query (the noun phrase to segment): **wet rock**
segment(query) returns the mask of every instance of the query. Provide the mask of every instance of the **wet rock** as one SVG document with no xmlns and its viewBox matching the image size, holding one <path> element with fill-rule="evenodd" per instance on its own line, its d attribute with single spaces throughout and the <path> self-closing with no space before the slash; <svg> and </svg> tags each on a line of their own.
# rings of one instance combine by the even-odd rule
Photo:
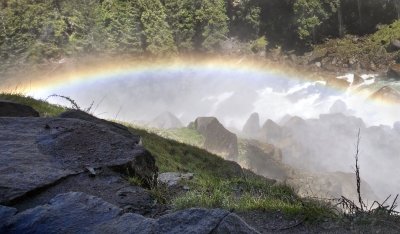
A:
<svg viewBox="0 0 400 234">
<path fill-rule="evenodd" d="M 370 98 L 377 100 L 384 101 L 386 101 L 394 103 L 400 103 L 400 92 L 388 86 L 385 86 L 383 87 L 371 95 Z"/>
<path fill-rule="evenodd" d="M 389 69 L 387 73 L 388 78 L 398 80 L 400 80 L 400 64 L 396 64 L 389 66 Z"/>
<path fill-rule="evenodd" d="M 39 117 L 39 113 L 31 107 L 25 105 L 12 102 L 0 100 L 0 117 Z"/>
<path fill-rule="evenodd" d="M 178 186 L 180 182 L 185 180 L 189 180 L 193 179 L 194 175 L 193 173 L 186 173 L 172 172 L 168 172 L 166 173 L 162 173 L 158 175 L 158 183 L 167 185 L 169 187 L 173 187 Z"/>
<path fill-rule="evenodd" d="M 238 155 L 238 149 L 237 136 L 229 131 L 214 117 L 200 117 L 195 120 L 193 125 L 195 130 L 196 130 L 205 138 L 204 147 L 207 150 L 214 153 L 222 155 L 225 159 L 232 160 L 237 159 Z"/>
<path fill-rule="evenodd" d="M 129 138 L 133 138 L 137 144 L 140 140 L 140 136 L 132 134 L 127 127 L 120 124 L 100 119 L 83 111 L 77 110 L 70 110 L 63 113 L 58 117 L 62 118 L 66 118 L 77 119 L 86 121 L 94 123 L 105 127 L 111 131 L 112 131 L 119 134 Z"/>
<path fill-rule="evenodd" d="M 143 148 L 137 145 L 134 138 L 129 138 L 110 130 L 104 126 L 76 119 L 45 118 L 0 118 L 0 147 L 2 151 L 0 157 L 0 204 L 6 204 L 22 196 L 31 191 L 53 184 L 63 178 L 85 172 L 87 167 L 96 168 L 107 167 L 118 168 L 123 174 L 128 172 L 154 184 L 157 173 L 154 157 Z"/>
<path fill-rule="evenodd" d="M 183 127 L 183 125 L 179 119 L 176 116 L 169 112 L 164 112 L 158 116 L 152 121 L 151 121 L 149 125 L 156 128 L 166 129 L 170 129 L 179 128 Z"/>
<path fill-rule="evenodd" d="M 359 85 L 363 83 L 364 83 L 364 79 L 359 75 L 358 74 L 354 74 L 352 85 L 353 86 Z"/>
<path fill-rule="evenodd" d="M 243 128 L 242 132 L 245 137 L 250 138 L 257 138 L 259 134 L 260 128 L 260 118 L 258 113 L 253 113 L 246 122 Z"/>
<path fill-rule="evenodd" d="M 323 58 L 327 56 L 328 52 L 328 50 L 326 49 L 322 49 L 318 50 L 315 50 L 308 55 L 306 57 L 309 62 L 309 64 L 321 61 Z"/>
<path fill-rule="evenodd" d="M 343 88 L 346 89 L 350 86 L 350 82 L 348 82 L 348 81 L 344 79 L 340 79 L 332 77 L 333 78 L 327 79 L 327 86 L 339 88 Z"/>
<path fill-rule="evenodd" d="M 130 233 L 134 230 L 135 233 L 258 233 L 237 216 L 229 212 L 217 209 L 213 210 L 201 209 L 189 209 L 162 216 L 157 219 L 146 218 L 137 214 L 129 213 L 121 214 L 122 210 L 106 202 L 99 198 L 81 193 L 72 192 L 61 194 L 51 200 L 49 204 L 44 205 L 31 209 L 27 210 L 12 217 L 0 230 L 3 233 Z"/>
</svg>

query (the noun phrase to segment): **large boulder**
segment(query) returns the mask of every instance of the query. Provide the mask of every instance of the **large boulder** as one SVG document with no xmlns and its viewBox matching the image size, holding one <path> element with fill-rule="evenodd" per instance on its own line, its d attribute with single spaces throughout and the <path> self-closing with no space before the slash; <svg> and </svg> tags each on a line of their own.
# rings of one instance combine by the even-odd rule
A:
<svg viewBox="0 0 400 234">
<path fill-rule="evenodd" d="M 398 80 L 400 80 L 400 64 L 393 64 L 395 65 L 391 65 L 388 70 L 387 74 L 388 78 Z"/>
<path fill-rule="evenodd" d="M 245 137 L 255 139 L 257 138 L 260 130 L 260 118 L 258 113 L 253 113 L 246 122 L 244 126 L 243 127 L 242 133 Z"/>
<path fill-rule="evenodd" d="M 21 104 L 15 103 L 13 102 L 0 100 L 0 117 L 39 117 L 39 113 L 35 110 L 32 107 Z"/>
<path fill-rule="evenodd" d="M 79 174 L 90 168 L 96 168 L 109 167 L 132 176 L 136 176 L 149 183 L 155 183 L 157 174 L 154 157 L 142 147 L 138 145 L 136 139 L 113 131 L 106 126 L 76 119 L 48 118 L 0 118 L 0 147 L 2 151 L 0 157 L 0 204 L 7 204 L 18 198 L 20 198 L 29 192 L 51 185 L 69 176 Z"/>
<path fill-rule="evenodd" d="M 284 133 L 284 131 L 282 127 L 273 121 L 271 120 L 267 120 L 262 127 L 261 132 L 260 130 L 261 139 L 266 142 L 274 143 L 283 137 Z"/>
<path fill-rule="evenodd" d="M 158 116 L 148 124 L 151 126 L 157 128 L 166 129 L 170 129 L 179 128 L 183 127 L 183 125 L 179 119 L 176 116 L 169 112 L 164 112 Z"/>
<path fill-rule="evenodd" d="M 230 233 L 258 233 L 254 229 L 249 226 L 240 218 L 234 214 L 223 210 L 191 209 L 185 210 L 162 216 L 157 219 L 147 218 L 137 214 L 129 213 L 123 214 L 122 210 L 115 206 L 99 198 L 82 193 L 71 192 L 69 193 L 61 194 L 51 200 L 49 204 L 36 207 L 17 214 L 7 221 L 3 227 L 0 226 L 0 233 L 133 233 Z"/>
<path fill-rule="evenodd" d="M 94 123 L 101 126 L 105 127 L 109 130 L 116 133 L 132 139 L 137 143 L 140 141 L 140 136 L 132 134 L 127 127 L 117 123 L 108 121 L 101 119 L 98 118 L 86 112 L 79 110 L 71 110 L 61 113 L 59 117 L 62 118 L 78 119 Z"/>
<path fill-rule="evenodd" d="M 229 131 L 214 117 L 200 117 L 195 120 L 193 125 L 194 129 L 198 131 L 205 139 L 204 146 L 205 149 L 211 152 L 221 155 L 226 159 L 231 160 L 236 160 L 238 156 L 238 143 L 237 136 Z"/>
</svg>

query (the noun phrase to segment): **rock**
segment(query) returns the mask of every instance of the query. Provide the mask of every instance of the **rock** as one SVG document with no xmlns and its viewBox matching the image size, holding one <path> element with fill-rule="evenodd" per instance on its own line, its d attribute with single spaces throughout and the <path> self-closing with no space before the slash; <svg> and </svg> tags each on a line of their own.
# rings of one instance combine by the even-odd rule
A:
<svg viewBox="0 0 400 234">
<path fill-rule="evenodd" d="M 238 156 L 238 149 L 237 136 L 229 131 L 214 117 L 200 117 L 195 120 L 194 125 L 194 129 L 198 131 L 205 139 L 204 146 L 205 149 L 211 152 L 222 155 L 225 159 L 232 160 L 236 160 Z"/>
<path fill-rule="evenodd" d="M 273 121 L 269 119 L 264 124 L 262 128 L 261 133 L 262 134 L 261 139 L 267 142 L 273 143 L 283 137 L 284 132 L 283 131 L 282 127 L 277 124 Z"/>
<path fill-rule="evenodd" d="M 183 126 L 183 125 L 179 119 L 176 116 L 169 112 L 164 112 L 158 116 L 152 121 L 151 121 L 149 125 L 156 128 L 167 129 L 182 128 Z"/>
<path fill-rule="evenodd" d="M 11 207 L 1 206 L 0 204 L 0 232 L 5 225 L 17 212 L 17 209 Z"/>
<path fill-rule="evenodd" d="M 383 87 L 371 95 L 370 98 L 373 99 L 380 101 L 387 101 L 393 103 L 400 103 L 400 92 L 388 86 L 385 86 Z"/>
<path fill-rule="evenodd" d="M 110 130 L 105 126 L 99 125 L 85 121 L 74 119 L 46 118 L 0 118 L 0 147 L 2 151 L 0 157 L 0 204 L 6 204 L 22 196 L 31 191 L 53 184 L 61 179 L 71 175 L 79 174 L 86 171 L 86 167 L 98 168 L 109 167 L 131 175 L 135 175 L 150 183 L 156 183 L 157 168 L 154 157 L 142 147 L 137 145 L 135 138 L 129 138 Z"/>
<path fill-rule="evenodd" d="M 387 73 L 388 78 L 398 80 L 400 80 L 400 64 L 396 64 L 389 66 L 389 69 Z"/>
<path fill-rule="evenodd" d="M 52 198 L 61 193 L 66 193 L 72 191 L 77 192 L 81 192 L 98 197 L 124 210 L 124 212 L 131 212 L 138 213 L 142 215 L 153 215 L 159 213 L 161 208 L 160 206 L 155 204 L 155 200 L 151 196 L 148 191 L 140 187 L 130 185 L 129 182 L 118 173 L 106 168 L 97 169 L 96 176 L 93 177 L 89 172 L 68 176 L 57 183 L 38 191 L 20 199 L 13 206 L 20 211 L 27 210 L 36 206 L 48 203 Z"/>
<path fill-rule="evenodd" d="M 327 79 L 327 86 L 339 88 L 343 88 L 346 89 L 350 86 L 350 82 L 348 82 L 348 81 L 344 79 L 340 79 L 332 77 L 333 78 Z"/>
<path fill-rule="evenodd" d="M 328 52 L 328 50 L 326 49 L 321 49 L 317 50 L 314 50 L 308 57 L 307 55 L 307 59 L 309 63 L 309 64 L 317 62 L 320 62 L 323 58 L 327 56 Z"/>
<path fill-rule="evenodd" d="M 140 141 L 140 136 L 135 135 L 131 133 L 127 127 L 120 124 L 100 119 L 83 111 L 77 110 L 70 110 L 63 113 L 58 117 L 62 118 L 66 118 L 83 120 L 97 124 L 105 127 L 111 131 L 132 139 L 137 143 Z"/>
<path fill-rule="evenodd" d="M 25 105 L 12 102 L 0 100 L 0 117 L 39 117 L 39 113 L 31 107 Z"/>
<path fill-rule="evenodd" d="M 400 40 L 398 39 L 394 39 L 396 40 L 393 40 L 388 48 L 388 52 L 392 52 L 395 51 L 400 50 Z"/>
<path fill-rule="evenodd" d="M 3 230 L 0 230 L 1 233 L 88 233 L 101 223 L 109 221 L 118 217 L 121 212 L 121 209 L 96 197 L 87 195 L 83 193 L 72 192 L 64 194 L 58 195 L 47 204 L 30 209 L 16 215 L 10 219 Z"/>
<path fill-rule="evenodd" d="M 242 132 L 245 137 L 250 138 L 257 138 L 260 130 L 260 118 L 258 113 L 253 113 L 246 122 L 243 128 Z"/>
<path fill-rule="evenodd" d="M 348 109 L 346 103 L 339 99 L 338 101 L 337 99 L 331 107 L 329 111 L 330 115 L 331 114 L 343 113 L 344 114 L 348 112 Z"/>
<path fill-rule="evenodd" d="M 359 85 L 363 83 L 364 83 L 364 79 L 359 75 L 358 74 L 354 74 L 354 76 L 353 81 L 351 85 L 354 86 Z"/>
<path fill-rule="evenodd" d="M 1 233 L 116 233 L 133 233 L 153 233 L 258 233 L 237 216 L 227 211 L 216 209 L 212 210 L 202 209 L 189 209 L 162 216 L 157 219 L 146 218 L 138 214 L 128 213 L 122 214 L 122 210 L 106 202 L 99 198 L 81 193 L 72 192 L 61 194 L 51 200 L 49 204 L 44 205 L 31 209 L 27 210 L 12 217 L 0 230 Z"/>
<path fill-rule="evenodd" d="M 180 182 L 185 180 L 189 180 L 193 179 L 194 175 L 193 173 L 186 173 L 172 172 L 168 172 L 166 173 L 162 173 L 158 175 L 158 183 L 160 184 L 164 184 L 170 187 L 178 186 Z"/>
<path fill-rule="evenodd" d="M 272 145 L 264 143 L 259 142 L 255 140 L 242 140 L 241 147 L 241 151 L 245 152 L 241 155 L 245 160 L 247 168 L 254 172 L 267 178 L 277 180 L 282 182 L 288 177 L 282 163 L 282 155 L 280 150 Z"/>
</svg>

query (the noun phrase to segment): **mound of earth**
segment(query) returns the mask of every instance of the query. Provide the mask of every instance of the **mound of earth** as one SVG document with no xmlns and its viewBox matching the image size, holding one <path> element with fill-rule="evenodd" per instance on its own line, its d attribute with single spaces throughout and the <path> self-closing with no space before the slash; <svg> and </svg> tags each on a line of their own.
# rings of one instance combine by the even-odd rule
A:
<svg viewBox="0 0 400 234">
<path fill-rule="evenodd" d="M 0 100 L 0 117 L 39 117 L 39 113 L 35 110 L 32 107 L 16 103 L 13 102 Z"/>
<path fill-rule="evenodd" d="M 164 112 L 158 116 L 153 120 L 149 123 L 149 125 L 156 128 L 165 129 L 172 129 L 179 128 L 183 127 L 183 125 L 179 119 L 176 116 L 169 112 Z"/>
<path fill-rule="evenodd" d="M 204 137 L 205 141 L 203 147 L 210 152 L 215 153 L 221 155 L 226 159 L 231 160 L 237 160 L 238 156 L 238 143 L 237 136 L 233 133 L 229 131 L 214 117 L 198 117 L 193 124 L 193 128 L 197 131 Z"/>
<path fill-rule="evenodd" d="M 153 233 L 258 233 L 254 229 L 249 226 L 240 218 L 236 215 L 227 211 L 222 210 L 190 209 L 162 216 L 157 219 L 147 218 L 141 215 L 132 213 L 125 213 L 119 208 L 97 197 L 91 196 L 84 193 L 72 192 L 57 195 L 49 203 L 16 214 L 15 209 L 6 207 L 0 207 L 0 217 L 2 217 L 2 224 L 0 224 L 0 232 L 3 233 L 133 233 Z"/>
</svg>

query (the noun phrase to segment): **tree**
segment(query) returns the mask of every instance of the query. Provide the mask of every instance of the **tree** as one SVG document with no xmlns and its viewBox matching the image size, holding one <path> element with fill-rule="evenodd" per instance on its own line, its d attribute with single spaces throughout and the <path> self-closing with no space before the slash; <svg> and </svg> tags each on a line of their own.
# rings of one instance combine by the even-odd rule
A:
<svg viewBox="0 0 400 234">
<path fill-rule="evenodd" d="M 167 16 L 166 16 L 164 7 L 159 0 L 138 0 L 139 5 L 141 9 L 141 24 L 142 22 L 146 43 L 146 50 L 150 53 L 154 55 L 164 55 L 168 54 L 175 53 L 177 49 L 174 42 L 171 29 L 166 20 Z"/>
<path fill-rule="evenodd" d="M 228 26 L 228 19 L 224 0 L 202 0 L 199 8 L 196 13 L 196 18 L 199 23 L 201 32 L 202 40 L 201 46 L 203 50 L 210 52 L 217 51 L 220 47 L 221 42 L 227 39 L 227 35 L 229 31 Z"/>
<path fill-rule="evenodd" d="M 111 53 L 122 54 L 120 53 L 139 54 L 143 51 L 143 47 L 141 39 L 142 34 L 141 32 L 140 13 L 137 6 L 134 1 L 110 0 L 104 0 L 101 5 L 101 26 L 107 36 L 103 43 L 104 43 L 105 49 Z"/>
<path fill-rule="evenodd" d="M 339 4 L 339 0 L 296 0 L 293 6 L 297 24 L 298 26 L 298 34 L 301 39 L 316 41 L 316 33 L 317 27 L 321 25 L 325 21 L 330 18 L 331 15 L 336 12 Z"/>
<path fill-rule="evenodd" d="M 251 0 L 230 0 L 228 3 L 230 7 L 229 8 L 230 13 L 228 13 L 230 20 L 230 32 L 232 36 L 236 36 L 240 39 L 249 40 L 253 40 L 259 38 L 260 28 L 260 19 L 261 9 L 259 5 L 259 1 Z"/>
<path fill-rule="evenodd" d="M 176 45 L 180 52 L 188 52 L 194 50 L 194 42 L 193 42 L 196 31 L 195 32 L 196 25 L 196 21 L 194 12 L 196 11 L 196 4 L 194 4 L 192 0 L 165 0 L 165 10 L 167 17 L 167 21 L 171 28 L 174 40 Z"/>
</svg>

